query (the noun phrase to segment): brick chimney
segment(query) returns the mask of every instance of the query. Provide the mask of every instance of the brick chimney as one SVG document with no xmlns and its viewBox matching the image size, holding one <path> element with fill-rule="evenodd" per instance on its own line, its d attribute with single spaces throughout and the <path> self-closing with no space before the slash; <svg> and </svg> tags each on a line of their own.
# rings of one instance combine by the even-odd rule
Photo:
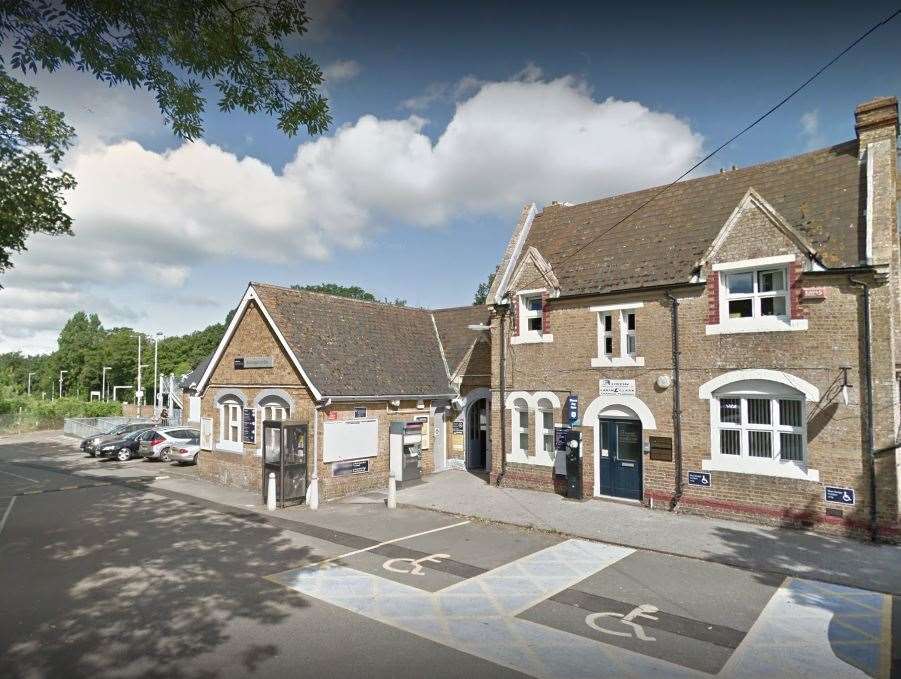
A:
<svg viewBox="0 0 901 679">
<path fill-rule="evenodd" d="M 855 128 L 859 143 L 859 153 L 866 170 L 866 236 L 861 259 L 874 265 L 889 265 L 897 255 L 895 251 L 897 236 L 897 156 L 896 147 L 899 130 L 898 103 L 896 97 L 880 97 L 858 105 L 855 110 Z"/>
</svg>

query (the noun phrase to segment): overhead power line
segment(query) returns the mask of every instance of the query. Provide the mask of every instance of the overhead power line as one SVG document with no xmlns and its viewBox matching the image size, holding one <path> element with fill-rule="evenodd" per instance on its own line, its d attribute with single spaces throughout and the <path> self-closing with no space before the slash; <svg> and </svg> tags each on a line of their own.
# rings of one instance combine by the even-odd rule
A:
<svg viewBox="0 0 901 679">
<path fill-rule="evenodd" d="M 705 156 L 680 175 L 614 224 L 576 248 L 569 254 L 558 260 L 558 264 L 574 256 L 605 235 L 609 233 L 632 217 L 672 188 L 676 184 L 705 163 L 726 147 L 756 126 L 780 108 L 815 80 L 840 59 L 882 26 L 889 23 L 901 14 L 901 7 L 871 27 L 852 42 L 821 67 L 812 75 L 768 110 Z"/>
</svg>

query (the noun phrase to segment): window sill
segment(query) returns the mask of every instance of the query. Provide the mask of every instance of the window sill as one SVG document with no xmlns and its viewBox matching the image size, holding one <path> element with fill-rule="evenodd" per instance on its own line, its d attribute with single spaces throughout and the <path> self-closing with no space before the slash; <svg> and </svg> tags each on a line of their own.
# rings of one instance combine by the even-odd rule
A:
<svg viewBox="0 0 901 679">
<path fill-rule="evenodd" d="M 702 471 L 719 471 L 768 476 L 819 482 L 820 478 L 818 470 L 808 469 L 804 466 L 793 462 L 765 461 L 750 462 L 744 459 L 730 460 L 719 456 L 714 458 L 702 460 Z"/>
<path fill-rule="evenodd" d="M 511 345 L 547 343 L 553 342 L 553 334 L 527 333 L 511 337 Z"/>
<path fill-rule="evenodd" d="M 509 453 L 507 456 L 507 461 L 515 463 L 549 467 L 554 467 L 554 460 L 544 456 L 528 456 L 522 453 Z"/>
<path fill-rule="evenodd" d="M 216 443 L 213 449 L 214 452 L 224 452 L 236 454 L 244 454 L 244 449 L 243 444 L 238 444 L 221 441 Z"/>
<path fill-rule="evenodd" d="M 591 359 L 591 367 L 601 368 L 614 367 L 640 367 L 645 365 L 645 361 L 643 357 L 620 356 L 611 358 L 601 357 L 596 357 Z"/>
<path fill-rule="evenodd" d="M 794 319 L 787 321 L 771 317 L 769 318 L 729 319 L 717 324 L 705 326 L 706 335 L 733 334 L 769 332 L 802 331 L 808 329 L 808 319 Z"/>
</svg>

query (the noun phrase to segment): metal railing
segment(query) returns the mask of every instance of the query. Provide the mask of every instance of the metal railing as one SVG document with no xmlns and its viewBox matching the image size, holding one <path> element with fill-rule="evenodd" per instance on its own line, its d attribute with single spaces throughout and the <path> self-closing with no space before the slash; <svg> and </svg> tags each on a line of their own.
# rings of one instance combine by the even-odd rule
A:
<svg viewBox="0 0 901 679">
<path fill-rule="evenodd" d="M 78 438 L 85 438 L 90 436 L 107 432 L 121 424 L 127 424 L 133 422 L 146 422 L 151 423 L 152 421 L 147 418 L 132 418 L 119 416 L 115 417 L 95 417 L 65 418 L 63 429 L 64 434 Z"/>
<path fill-rule="evenodd" d="M 11 413 L 9 414 L 0 414 L 0 436 L 12 435 L 36 431 L 59 429 L 63 427 L 63 417 L 50 417 L 19 413 Z"/>
</svg>

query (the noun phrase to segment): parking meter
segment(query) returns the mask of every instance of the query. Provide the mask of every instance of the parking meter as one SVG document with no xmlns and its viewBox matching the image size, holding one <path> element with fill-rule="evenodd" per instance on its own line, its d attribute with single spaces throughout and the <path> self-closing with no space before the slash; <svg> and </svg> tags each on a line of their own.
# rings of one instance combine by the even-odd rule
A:
<svg viewBox="0 0 901 679">
<path fill-rule="evenodd" d="M 566 469 L 567 489 L 566 498 L 582 500 L 582 476 L 581 453 L 581 433 L 574 430 L 567 430 L 565 435 L 566 439 L 566 447 L 565 451 L 566 459 Z"/>
</svg>

